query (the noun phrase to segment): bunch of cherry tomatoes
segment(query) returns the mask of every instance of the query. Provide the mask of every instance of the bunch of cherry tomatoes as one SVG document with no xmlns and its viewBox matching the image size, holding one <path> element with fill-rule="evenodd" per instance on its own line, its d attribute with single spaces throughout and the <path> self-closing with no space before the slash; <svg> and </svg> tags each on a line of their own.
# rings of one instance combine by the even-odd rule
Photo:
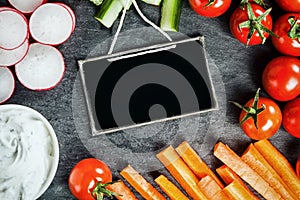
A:
<svg viewBox="0 0 300 200">
<path fill-rule="evenodd" d="M 250 100 L 244 106 L 234 103 L 243 110 L 239 119 L 243 130 L 249 137 L 256 140 L 270 138 L 276 133 L 282 124 L 286 131 L 295 137 L 300 138 L 300 98 L 298 97 L 300 93 L 300 60 L 296 57 L 300 55 L 300 1 L 296 0 L 275 0 L 276 4 L 285 12 L 273 23 L 270 13 L 273 8 L 269 8 L 263 0 L 241 0 L 240 6 L 235 9 L 231 15 L 229 24 L 232 35 L 238 40 L 248 46 L 263 44 L 270 35 L 272 43 L 276 50 L 283 55 L 272 60 L 268 63 L 263 72 L 262 81 L 264 89 L 272 98 L 262 97 L 258 98 L 258 91 L 256 97 Z M 209 17 L 217 17 L 225 13 L 231 5 L 231 0 L 189 0 L 190 5 L 195 12 L 202 16 Z M 279 107 L 272 99 L 282 102 L 287 102 L 282 111 Z"/>
</svg>

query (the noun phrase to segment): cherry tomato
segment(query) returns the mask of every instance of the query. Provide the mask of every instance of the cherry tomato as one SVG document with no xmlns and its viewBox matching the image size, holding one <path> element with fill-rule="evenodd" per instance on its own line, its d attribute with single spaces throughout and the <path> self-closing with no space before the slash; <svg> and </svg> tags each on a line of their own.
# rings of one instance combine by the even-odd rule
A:
<svg viewBox="0 0 300 200">
<path fill-rule="evenodd" d="M 284 108 L 283 111 L 283 120 L 282 122 L 283 126 L 288 133 L 295 137 L 300 138 L 300 98 L 298 98 L 294 100 L 287 103 Z"/>
<path fill-rule="evenodd" d="M 267 38 L 271 32 L 272 28 L 272 19 L 269 13 L 272 10 L 268 9 L 267 11 L 257 4 L 251 3 L 246 4 L 244 9 L 236 8 L 230 18 L 230 29 L 233 36 L 241 42 L 248 45 L 256 45 L 264 43 Z M 264 29 L 260 28 L 264 25 Z"/>
<path fill-rule="evenodd" d="M 233 0 L 189 0 L 189 3 L 192 9 L 198 14 L 202 16 L 213 18 L 213 17 L 217 17 L 225 13 L 228 9 L 229 8 L 232 1 Z"/>
<path fill-rule="evenodd" d="M 298 177 L 300 178 L 300 155 L 299 155 L 297 160 L 296 167 L 296 172 Z"/>
<path fill-rule="evenodd" d="M 279 129 L 281 125 L 282 120 L 282 116 L 281 111 L 277 104 L 272 100 L 268 98 L 262 97 L 259 98 L 259 89 L 258 89 L 254 98 L 250 99 L 243 107 L 239 103 L 232 102 L 237 106 L 242 109 L 239 119 L 240 124 L 242 129 L 247 136 L 255 140 L 260 140 L 269 138 L 273 136 Z"/>
<path fill-rule="evenodd" d="M 276 0 L 276 2 L 280 8 L 281 7 L 284 10 L 290 12 L 300 12 L 300 1 L 298 0 Z"/>
<path fill-rule="evenodd" d="M 88 158 L 81 161 L 75 165 L 70 174 L 68 182 L 70 191 L 74 196 L 75 197 L 80 200 L 95 200 L 96 195 L 93 195 L 93 190 L 97 187 L 95 186 L 102 187 L 96 184 L 99 183 L 107 183 L 112 181 L 112 174 L 109 168 L 103 161 L 95 159 L 96 158 Z M 102 193 L 98 193 L 97 195 L 102 195 Z"/>
<path fill-rule="evenodd" d="M 300 26 L 300 14 L 294 13 L 287 13 L 289 14 L 285 14 L 278 18 L 273 27 L 273 32 L 280 37 L 272 36 L 272 42 L 274 46 L 280 53 L 293 56 L 300 56 L 300 43 L 298 39 L 299 30 L 298 30 Z M 292 20 L 293 24 L 290 24 L 289 19 Z"/>
<path fill-rule="evenodd" d="M 279 101 L 288 101 L 293 99 L 297 97 L 300 93 L 300 59 L 288 56 L 281 56 L 274 59 L 269 62 L 264 70 L 262 78 L 262 82 L 265 89 L 270 96 L 275 99 Z"/>
</svg>

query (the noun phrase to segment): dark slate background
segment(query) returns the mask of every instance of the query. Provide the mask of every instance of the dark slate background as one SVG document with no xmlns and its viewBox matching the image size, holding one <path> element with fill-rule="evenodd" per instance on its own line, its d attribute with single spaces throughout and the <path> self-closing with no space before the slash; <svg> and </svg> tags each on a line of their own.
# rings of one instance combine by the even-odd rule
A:
<svg viewBox="0 0 300 200">
<path fill-rule="evenodd" d="M 85 58 L 93 48 L 95 43 L 100 43 L 110 37 L 115 33 L 117 26 L 116 24 L 110 29 L 105 28 L 93 18 L 97 10 L 97 8 L 87 0 L 67 0 L 63 2 L 71 6 L 74 10 L 77 17 L 76 27 L 75 31 L 68 41 L 58 47 L 64 55 L 66 63 L 66 73 L 61 83 L 55 88 L 49 91 L 38 92 L 29 90 L 25 88 L 18 82 L 13 97 L 7 103 L 11 103 L 20 104 L 32 107 L 43 114 L 50 122 L 53 126 L 57 134 L 60 148 L 60 159 L 57 173 L 53 182 L 49 188 L 40 199 L 46 199 L 50 200 L 57 199 L 71 199 L 73 198 L 68 189 L 67 181 L 70 171 L 75 164 L 84 158 L 92 157 L 79 138 L 74 122 L 72 112 L 72 97 L 73 87 L 78 71 L 77 60 Z M 226 105 L 226 115 L 224 129 L 219 140 L 228 144 L 240 154 L 251 140 L 247 138 L 239 127 L 238 118 L 240 111 L 236 108 L 228 103 L 229 99 L 244 103 L 253 96 L 258 87 L 262 87 L 261 80 L 261 76 L 265 65 L 273 58 L 280 55 L 273 48 L 269 39 L 265 45 L 263 45 L 247 48 L 232 37 L 229 30 L 229 18 L 235 7 L 237 7 L 238 1 L 234 1 L 228 11 L 221 17 L 210 19 L 202 17 L 193 12 L 189 6 L 187 1 L 184 0 L 180 22 L 179 31 L 191 37 L 201 35 L 205 36 L 206 42 L 206 50 L 220 71 L 222 79 L 224 83 L 226 94 L 226 99 L 221 99 Z M 300 140 L 288 135 L 282 127 L 271 139 L 272 143 L 285 155 L 294 167 L 300 151 Z M 122 31 L 124 31 L 147 26 L 132 7 L 128 12 Z M 160 8 L 148 5 L 138 1 L 141 9 L 146 16 L 155 23 L 159 25 L 160 13 Z M 214 169 L 222 164 L 210 156 L 203 159 Z M 272 15 L 274 19 L 283 12 L 274 5 Z M 146 179 L 153 183 L 153 174 L 144 172 L 143 175 Z M 200 118 L 195 117 L 191 117 L 186 120 L 191 124 Z M 201 139 L 196 139 L 191 145 L 195 147 L 201 143 Z M 0 6 L 8 5 L 7 0 L 0 0 Z M 117 170 L 113 170 L 114 178 L 119 178 Z M 263 90 L 260 95 L 268 96 Z M 161 169 L 161 173 L 168 174 L 165 170 Z M 282 107 L 284 103 L 278 103 Z"/>
</svg>

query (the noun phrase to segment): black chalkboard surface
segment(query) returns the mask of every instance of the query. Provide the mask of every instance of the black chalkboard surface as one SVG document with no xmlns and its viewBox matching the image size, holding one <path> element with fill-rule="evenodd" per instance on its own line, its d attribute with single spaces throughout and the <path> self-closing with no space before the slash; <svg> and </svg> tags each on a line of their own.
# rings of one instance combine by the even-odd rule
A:
<svg viewBox="0 0 300 200">
<path fill-rule="evenodd" d="M 113 132 L 139 126 L 166 120 L 178 118 L 212 110 L 217 109 L 217 102 L 207 62 L 205 51 L 201 37 L 196 37 L 173 42 L 155 45 L 143 48 L 135 49 L 95 58 L 79 61 L 80 74 L 86 101 L 92 134 L 96 135 Z"/>
</svg>

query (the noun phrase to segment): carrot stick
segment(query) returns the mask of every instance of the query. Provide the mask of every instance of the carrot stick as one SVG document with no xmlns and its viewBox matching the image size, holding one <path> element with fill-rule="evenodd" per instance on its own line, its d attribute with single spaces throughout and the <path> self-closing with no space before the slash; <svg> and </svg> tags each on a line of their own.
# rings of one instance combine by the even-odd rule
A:
<svg viewBox="0 0 300 200">
<path fill-rule="evenodd" d="M 123 181 L 119 180 L 119 181 L 107 186 L 107 189 L 120 195 L 121 196 L 114 196 L 119 200 L 137 200 L 137 199 L 131 190 L 125 185 Z"/>
<path fill-rule="evenodd" d="M 241 159 L 238 155 L 227 146 L 220 142 L 219 143 L 215 145 L 214 151 L 214 155 L 230 168 L 237 174 L 245 181 L 248 183 L 258 192 L 266 199 L 274 200 L 279 199 L 281 198 L 279 194 L 275 192 L 275 190 L 269 186 L 269 184 L 260 176 L 253 170 L 244 162 Z"/>
<path fill-rule="evenodd" d="M 228 199 L 226 195 L 223 193 L 222 189 L 217 183 L 211 176 L 208 175 L 204 177 L 199 181 L 198 186 L 204 194 L 209 200 L 213 200 L 220 199 L 226 200 Z"/>
<path fill-rule="evenodd" d="M 165 149 L 156 155 L 157 157 L 168 170 L 177 181 L 187 193 L 189 195 L 194 199 L 206 200 L 207 199 L 205 196 L 198 187 L 197 184 L 200 181 L 180 157 L 172 146 L 170 146 Z"/>
<path fill-rule="evenodd" d="M 217 172 L 221 177 L 226 184 L 229 185 L 233 182 L 238 182 L 236 183 L 235 183 L 227 189 L 225 190 L 231 190 L 226 193 L 229 197 L 228 192 L 232 192 L 237 193 L 239 190 L 236 189 L 242 187 L 241 191 L 241 194 L 236 194 L 237 198 L 239 196 L 243 196 L 248 198 L 239 198 L 241 199 L 254 200 L 258 200 L 258 197 L 255 195 L 253 193 L 245 184 L 239 176 L 233 171 L 228 167 L 225 165 L 222 166 L 216 169 Z M 224 187 L 227 188 L 228 186 Z M 232 190 L 234 191 L 231 191 Z"/>
<path fill-rule="evenodd" d="M 208 175 L 212 177 L 222 189 L 224 186 L 222 183 L 209 167 L 207 165 L 198 155 L 192 147 L 185 141 L 181 143 L 176 149 L 177 152 L 189 167 L 199 179 L 200 179 Z"/>
<path fill-rule="evenodd" d="M 258 150 L 265 159 L 273 168 L 286 184 L 296 195 L 299 200 L 300 198 L 300 180 L 297 176 L 293 169 L 293 168 L 288 161 L 267 139 L 263 140 L 261 140 L 254 143 L 255 148 Z"/>
<path fill-rule="evenodd" d="M 159 185 L 163 192 L 165 192 L 171 200 L 188 200 L 188 199 L 176 186 L 163 175 L 161 175 L 155 179 L 155 182 Z"/>
<path fill-rule="evenodd" d="M 251 144 L 249 146 L 241 157 L 242 160 L 247 164 L 262 177 L 265 181 L 269 183 L 270 186 L 274 188 L 277 193 L 280 194 L 283 199 L 288 200 L 292 200 L 297 199 L 296 195 L 291 191 L 276 172 L 269 164 L 254 146 L 255 145 Z"/>
<path fill-rule="evenodd" d="M 249 193 L 249 189 L 247 187 L 245 188 L 243 184 L 241 184 L 237 179 L 235 180 L 234 180 L 228 185 L 223 189 L 223 191 L 230 199 L 235 200 L 251 200 L 256 199 L 258 200 L 258 196 L 257 198 L 253 193 Z"/>
<path fill-rule="evenodd" d="M 136 171 L 129 165 L 127 167 L 123 169 L 120 173 L 123 178 L 127 180 L 130 185 L 134 188 L 135 188 L 138 193 L 147 200 L 165 200 L 165 197 L 161 194 L 149 183 Z"/>
</svg>

